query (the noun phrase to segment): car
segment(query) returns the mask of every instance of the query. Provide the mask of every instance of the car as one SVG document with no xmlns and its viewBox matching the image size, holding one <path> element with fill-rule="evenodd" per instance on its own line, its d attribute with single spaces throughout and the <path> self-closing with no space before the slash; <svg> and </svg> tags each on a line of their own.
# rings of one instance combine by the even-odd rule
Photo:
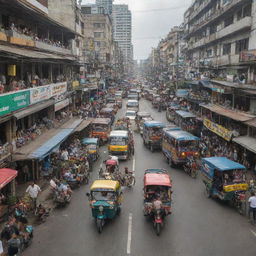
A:
<svg viewBox="0 0 256 256">
<path fill-rule="evenodd" d="M 131 120 L 135 120 L 136 115 L 136 111 L 132 110 L 127 110 L 125 116 L 126 117 L 130 119 Z"/>
</svg>

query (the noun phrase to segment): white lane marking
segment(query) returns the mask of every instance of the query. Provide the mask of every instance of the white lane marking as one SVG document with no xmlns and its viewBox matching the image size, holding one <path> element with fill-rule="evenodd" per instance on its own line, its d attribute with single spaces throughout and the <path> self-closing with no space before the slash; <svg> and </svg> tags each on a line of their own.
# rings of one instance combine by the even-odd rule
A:
<svg viewBox="0 0 256 256">
<path fill-rule="evenodd" d="M 133 167 L 132 171 L 135 172 L 135 156 L 133 159 Z"/>
<path fill-rule="evenodd" d="M 131 254 L 131 244 L 132 228 L 132 213 L 129 213 L 128 229 L 127 245 L 127 253 L 128 255 Z"/>
<path fill-rule="evenodd" d="M 250 228 L 251 233 L 256 237 L 256 232 L 251 229 Z"/>
</svg>

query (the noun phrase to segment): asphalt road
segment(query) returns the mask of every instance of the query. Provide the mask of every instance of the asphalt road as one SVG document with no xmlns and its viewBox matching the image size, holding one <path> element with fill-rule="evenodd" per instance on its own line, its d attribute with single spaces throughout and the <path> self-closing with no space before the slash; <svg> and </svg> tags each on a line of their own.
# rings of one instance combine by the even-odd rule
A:
<svg viewBox="0 0 256 256">
<path fill-rule="evenodd" d="M 173 169 L 168 166 L 161 152 L 152 153 L 144 146 L 140 135 L 135 133 L 135 159 L 127 162 L 122 162 L 121 167 L 128 166 L 130 170 L 135 164 L 136 184 L 134 188 L 124 190 L 124 199 L 121 215 L 105 226 L 102 234 L 98 234 L 91 212 L 86 194 L 89 190 L 89 185 L 82 187 L 75 191 L 70 205 L 63 209 L 56 209 L 48 219 L 46 223 L 36 227 L 33 244 L 23 253 L 28 256 L 82 256 L 86 255 L 95 256 L 123 256 L 127 255 L 136 256 L 236 256 L 256 256 L 256 227 L 251 225 L 245 217 L 241 216 L 232 208 L 217 201 L 207 198 L 204 192 L 204 186 L 200 178 L 192 179 L 180 169 Z M 156 236 L 151 222 L 147 221 L 142 212 L 143 200 L 143 175 L 145 168 L 167 168 L 173 180 L 173 214 L 167 217 L 160 237 Z M 151 112 L 153 117 L 157 120 L 167 122 L 165 118 L 165 112 L 159 113 L 151 108 L 151 103 L 141 99 L 140 104 L 140 110 Z M 101 159 L 95 164 L 92 180 L 97 177 L 97 172 L 102 161 L 107 156 L 106 147 L 101 147 Z M 125 108 L 119 111 L 119 116 L 124 114 Z"/>
</svg>

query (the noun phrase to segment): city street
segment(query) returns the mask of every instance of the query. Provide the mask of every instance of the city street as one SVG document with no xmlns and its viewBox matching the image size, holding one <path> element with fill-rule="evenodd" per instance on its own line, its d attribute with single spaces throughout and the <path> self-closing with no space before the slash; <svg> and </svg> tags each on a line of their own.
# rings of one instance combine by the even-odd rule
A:
<svg viewBox="0 0 256 256">
<path fill-rule="evenodd" d="M 200 178 L 192 179 L 180 169 L 171 169 L 160 151 L 152 153 L 144 146 L 140 135 L 135 132 L 135 158 L 127 162 L 121 162 L 121 170 L 126 166 L 135 170 L 136 184 L 133 188 L 123 190 L 124 198 L 121 216 L 105 225 L 102 234 L 98 234 L 91 212 L 86 194 L 89 190 L 89 185 L 83 186 L 75 191 L 70 205 L 63 209 L 55 209 L 45 224 L 36 227 L 32 245 L 23 254 L 27 256 L 42 255 L 52 256 L 56 255 L 71 256 L 97 255 L 118 256 L 130 255 L 135 256 L 153 256 L 157 255 L 164 256 L 236 256 L 241 255 L 254 256 L 256 252 L 256 227 L 251 225 L 245 217 L 238 214 L 236 210 L 215 200 L 207 198 L 204 192 L 204 186 Z M 152 223 L 145 218 L 142 211 L 143 199 L 143 173 L 146 168 L 167 168 L 173 180 L 173 214 L 165 218 L 165 225 L 160 236 L 156 236 Z M 151 102 L 141 99 L 140 104 L 140 111 L 150 111 L 155 120 L 166 122 L 165 112 L 160 113 L 152 109 Z M 107 157 L 107 147 L 103 146 L 101 150 L 101 157 L 95 165 L 90 184 L 97 176 L 100 163 Z M 125 112 L 125 103 L 123 109 L 119 111 L 118 116 L 123 116 Z"/>
</svg>

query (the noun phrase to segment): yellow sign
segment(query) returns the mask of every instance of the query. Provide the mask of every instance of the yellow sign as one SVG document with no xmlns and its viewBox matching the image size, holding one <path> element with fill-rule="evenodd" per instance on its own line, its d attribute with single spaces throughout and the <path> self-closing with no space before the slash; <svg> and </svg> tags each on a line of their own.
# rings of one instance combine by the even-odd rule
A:
<svg viewBox="0 0 256 256">
<path fill-rule="evenodd" d="M 109 147 L 109 151 L 117 151 L 121 152 L 126 151 L 128 150 L 128 146 L 127 145 L 125 146 L 117 146 L 119 145 L 115 146 L 111 145 Z"/>
<path fill-rule="evenodd" d="M 79 81 L 73 81 L 72 83 L 72 87 L 75 88 L 75 87 L 79 87 Z"/>
<path fill-rule="evenodd" d="M 16 65 L 8 65 L 8 76 L 16 76 Z"/>
<path fill-rule="evenodd" d="M 224 191 L 225 192 L 229 192 L 240 191 L 244 191 L 248 190 L 248 184 L 244 183 L 243 184 L 239 184 L 227 185 L 223 187 Z"/>
<path fill-rule="evenodd" d="M 232 137 L 232 131 L 229 130 L 220 125 L 217 124 L 213 122 L 208 119 L 205 118 L 204 121 L 204 126 L 221 137 L 228 141 L 230 141 Z"/>
</svg>

